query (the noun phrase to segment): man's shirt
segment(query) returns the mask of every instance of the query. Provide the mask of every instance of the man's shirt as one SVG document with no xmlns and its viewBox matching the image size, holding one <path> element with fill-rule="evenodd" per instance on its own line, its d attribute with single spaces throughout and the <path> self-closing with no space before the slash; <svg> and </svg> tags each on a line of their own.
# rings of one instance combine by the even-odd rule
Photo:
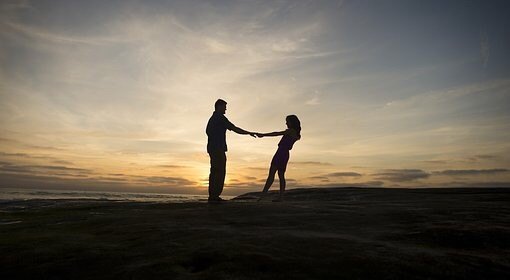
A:
<svg viewBox="0 0 510 280">
<path fill-rule="evenodd" d="M 226 136 L 226 130 L 232 130 L 236 127 L 221 113 L 214 112 L 208 122 L 206 130 L 208 137 L 207 152 L 210 153 L 213 151 L 227 151 Z"/>
</svg>

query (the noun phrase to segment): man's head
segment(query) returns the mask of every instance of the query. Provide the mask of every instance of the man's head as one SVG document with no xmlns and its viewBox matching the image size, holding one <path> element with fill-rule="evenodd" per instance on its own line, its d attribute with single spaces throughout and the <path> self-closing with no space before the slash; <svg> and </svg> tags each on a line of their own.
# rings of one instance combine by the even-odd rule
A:
<svg viewBox="0 0 510 280">
<path fill-rule="evenodd" d="M 218 99 L 215 103 L 215 112 L 222 113 L 220 114 L 225 114 L 226 110 L 226 108 L 227 102 L 221 99 Z"/>
</svg>

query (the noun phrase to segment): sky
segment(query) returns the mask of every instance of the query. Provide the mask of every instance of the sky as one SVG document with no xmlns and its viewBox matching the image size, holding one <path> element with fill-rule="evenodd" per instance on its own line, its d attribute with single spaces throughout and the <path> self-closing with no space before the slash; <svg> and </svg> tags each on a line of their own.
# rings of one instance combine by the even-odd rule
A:
<svg viewBox="0 0 510 280">
<path fill-rule="evenodd" d="M 302 122 L 302 139 L 294 145 L 286 174 L 288 188 L 345 186 L 360 187 L 510 187 L 510 22 L 508 1 L 393 0 L 297 1 L 134 1 L 17 1 L 5 0 L 0 3 L 0 187 L 96 190 L 207 194 L 209 166 L 205 128 L 218 97 L 228 102 L 226 117 L 238 127 L 255 132 L 284 131 L 286 115 L 296 114 Z M 262 189 L 279 137 L 254 138 L 227 131 L 228 150 L 227 175 L 224 195 L 235 195 Z M 278 189 L 278 180 L 272 187 Z"/>
</svg>

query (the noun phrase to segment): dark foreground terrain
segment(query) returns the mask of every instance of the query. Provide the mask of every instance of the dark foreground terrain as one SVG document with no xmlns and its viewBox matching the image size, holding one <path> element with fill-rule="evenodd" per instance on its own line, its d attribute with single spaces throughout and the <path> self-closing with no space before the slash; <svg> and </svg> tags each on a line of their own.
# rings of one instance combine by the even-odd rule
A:
<svg viewBox="0 0 510 280">
<path fill-rule="evenodd" d="M 273 204 L 270 196 L 261 202 L 256 202 L 252 193 L 222 204 L 192 203 L 173 204 L 75 200 L 38 200 L 0 203 L 0 279 L 16 279 L 29 277 L 33 279 L 288 279 L 510 279 L 510 189 L 364 189 L 339 188 L 335 189 L 300 189 L 288 191 L 286 202 Z"/>
</svg>

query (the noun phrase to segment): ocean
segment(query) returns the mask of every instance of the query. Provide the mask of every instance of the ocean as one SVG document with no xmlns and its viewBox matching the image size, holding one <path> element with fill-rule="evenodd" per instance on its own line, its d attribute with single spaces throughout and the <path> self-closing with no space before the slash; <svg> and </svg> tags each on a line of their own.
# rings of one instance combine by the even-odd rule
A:
<svg viewBox="0 0 510 280">
<path fill-rule="evenodd" d="M 121 192 L 82 191 L 74 190 L 55 190 L 27 189 L 5 188 L 0 188 L 0 202 L 5 201 L 22 201 L 40 199 L 47 199 L 51 200 L 60 199 L 81 199 L 100 200 L 123 201 L 155 202 L 168 203 L 199 202 L 207 201 L 207 195 L 175 194 L 145 193 Z M 226 199 L 230 199 L 232 197 L 221 196 Z"/>
</svg>

